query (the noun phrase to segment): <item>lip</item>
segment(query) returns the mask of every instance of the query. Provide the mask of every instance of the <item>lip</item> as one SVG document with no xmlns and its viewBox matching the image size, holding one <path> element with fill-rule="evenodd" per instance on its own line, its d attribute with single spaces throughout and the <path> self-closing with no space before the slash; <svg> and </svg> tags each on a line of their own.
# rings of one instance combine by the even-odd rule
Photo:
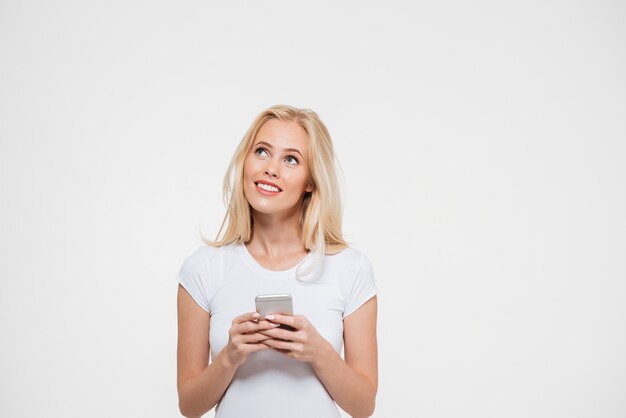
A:
<svg viewBox="0 0 626 418">
<path fill-rule="evenodd" d="M 256 190 L 261 194 L 265 195 L 266 196 L 275 196 L 282 192 L 282 189 L 275 184 L 268 181 L 262 180 L 260 180 L 255 182 L 254 181 Z M 276 187 L 277 187 L 279 191 L 278 192 L 274 192 L 262 189 L 259 185 L 260 183 Z"/>
<path fill-rule="evenodd" d="M 277 185 L 277 184 L 264 180 L 258 180 L 254 182 L 255 184 L 255 186 L 259 184 L 260 183 L 275 187 L 279 189 L 279 192 L 282 192 L 282 188 Z M 278 192 L 271 192 L 261 189 L 263 191 L 267 193 L 275 194 Z"/>
</svg>

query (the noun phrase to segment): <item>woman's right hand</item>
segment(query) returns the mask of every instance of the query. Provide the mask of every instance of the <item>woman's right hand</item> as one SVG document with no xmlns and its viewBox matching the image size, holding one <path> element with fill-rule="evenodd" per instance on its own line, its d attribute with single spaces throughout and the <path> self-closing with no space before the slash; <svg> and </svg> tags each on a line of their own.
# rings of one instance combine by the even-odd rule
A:
<svg viewBox="0 0 626 418">
<path fill-rule="evenodd" d="M 248 312 L 233 319 L 231 327 L 229 330 L 229 340 L 225 350 L 226 356 L 232 366 L 237 367 L 244 363 L 247 359 L 250 353 L 264 350 L 271 348 L 266 345 L 261 343 L 262 341 L 271 338 L 255 331 L 273 329 L 281 324 L 272 323 L 266 320 L 258 320 L 259 316 L 258 312 Z"/>
</svg>

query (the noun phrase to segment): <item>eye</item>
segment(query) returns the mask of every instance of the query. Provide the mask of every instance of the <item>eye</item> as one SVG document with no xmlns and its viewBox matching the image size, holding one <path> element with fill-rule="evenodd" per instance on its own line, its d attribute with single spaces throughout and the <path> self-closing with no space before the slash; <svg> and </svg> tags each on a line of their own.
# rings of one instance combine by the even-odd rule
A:
<svg viewBox="0 0 626 418">
<path fill-rule="evenodd" d="M 296 157 L 292 156 L 287 156 L 286 159 L 287 160 L 289 164 L 294 164 L 294 165 L 299 163 L 298 159 Z"/>
<path fill-rule="evenodd" d="M 262 147 L 257 147 L 259 148 L 256 148 L 254 152 L 258 155 L 263 155 L 260 153 L 264 153 L 267 154 L 267 150 L 266 149 Z"/>
</svg>

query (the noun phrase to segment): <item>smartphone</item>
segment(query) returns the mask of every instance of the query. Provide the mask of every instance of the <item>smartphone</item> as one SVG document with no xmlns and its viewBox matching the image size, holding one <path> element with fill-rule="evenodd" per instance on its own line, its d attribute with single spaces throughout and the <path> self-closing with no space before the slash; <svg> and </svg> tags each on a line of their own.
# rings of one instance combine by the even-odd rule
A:
<svg viewBox="0 0 626 418">
<path fill-rule="evenodd" d="M 276 313 L 286 315 L 293 315 L 293 304 L 291 294 L 268 294 L 256 296 L 255 300 L 256 310 L 261 316 L 261 318 L 265 315 Z M 293 331 L 295 329 L 289 326 L 281 324 L 279 328 L 285 329 Z"/>
</svg>

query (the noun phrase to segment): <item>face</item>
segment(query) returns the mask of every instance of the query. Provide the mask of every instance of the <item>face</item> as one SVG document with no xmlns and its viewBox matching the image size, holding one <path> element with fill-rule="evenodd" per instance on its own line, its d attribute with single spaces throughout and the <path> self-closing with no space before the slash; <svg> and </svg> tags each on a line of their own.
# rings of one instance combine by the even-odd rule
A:
<svg viewBox="0 0 626 418">
<path fill-rule="evenodd" d="M 243 173 L 244 193 L 248 201 L 254 210 L 267 214 L 290 214 L 298 211 L 304 193 L 313 189 L 308 185 L 309 170 L 308 162 L 308 134 L 295 122 L 272 119 L 263 124 L 253 141 L 253 145 L 245 160 Z"/>
</svg>

